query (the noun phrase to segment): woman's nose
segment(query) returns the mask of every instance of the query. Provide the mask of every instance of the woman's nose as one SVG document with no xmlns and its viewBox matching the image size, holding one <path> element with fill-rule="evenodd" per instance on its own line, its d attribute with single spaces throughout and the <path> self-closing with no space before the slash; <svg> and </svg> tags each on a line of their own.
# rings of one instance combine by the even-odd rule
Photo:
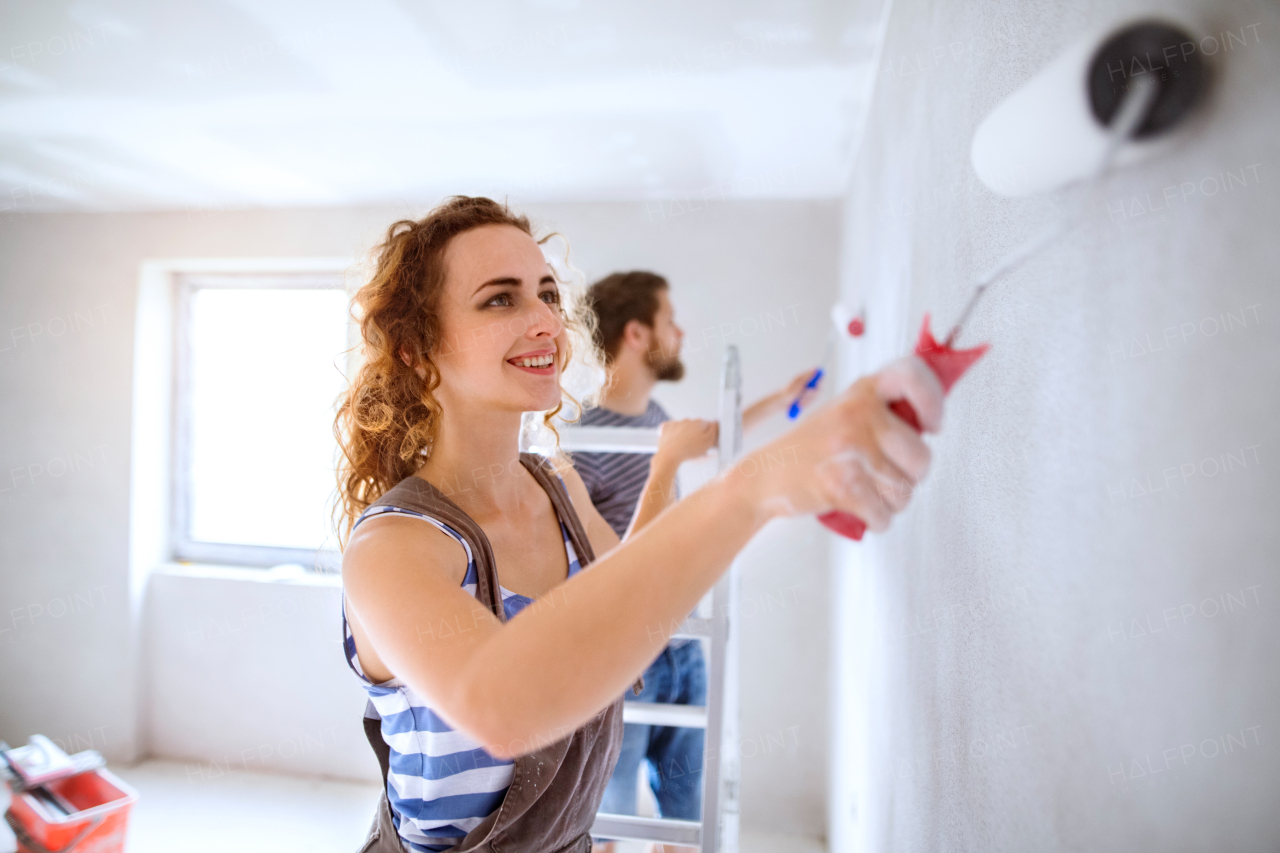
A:
<svg viewBox="0 0 1280 853">
<path fill-rule="evenodd" d="M 559 305 L 548 303 L 539 299 L 536 306 L 525 316 L 526 334 L 532 337 L 542 336 L 555 337 L 559 335 L 563 329 L 564 324 Z"/>
</svg>

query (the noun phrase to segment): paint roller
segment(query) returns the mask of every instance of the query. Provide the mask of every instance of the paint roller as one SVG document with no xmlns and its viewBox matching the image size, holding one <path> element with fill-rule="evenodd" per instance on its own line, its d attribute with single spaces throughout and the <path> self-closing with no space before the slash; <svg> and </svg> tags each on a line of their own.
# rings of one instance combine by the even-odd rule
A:
<svg viewBox="0 0 1280 853">
<path fill-rule="evenodd" d="M 1114 165 L 1128 165 L 1153 156 L 1169 144 L 1165 133 L 1181 122 L 1199 100 L 1207 84 L 1207 72 L 1189 30 L 1165 19 L 1138 19 L 1082 39 L 997 106 L 975 131 L 970 156 L 975 173 L 990 189 L 1003 196 L 1027 195 L 1079 183 L 1094 187 Z M 935 373 L 945 392 L 988 350 L 989 343 L 963 350 L 954 347 L 956 338 L 986 289 L 1055 242 L 1083 219 L 1083 197 L 1079 197 L 1049 228 L 1017 247 L 976 281 L 973 291 L 956 324 L 941 343 L 934 339 L 926 313 L 914 352 Z M 827 528 L 858 541 L 866 531 L 865 522 L 851 514 L 833 510 L 818 517 Z M 891 401 L 889 408 L 918 432 L 922 430 L 915 411 L 905 399 Z"/>
</svg>

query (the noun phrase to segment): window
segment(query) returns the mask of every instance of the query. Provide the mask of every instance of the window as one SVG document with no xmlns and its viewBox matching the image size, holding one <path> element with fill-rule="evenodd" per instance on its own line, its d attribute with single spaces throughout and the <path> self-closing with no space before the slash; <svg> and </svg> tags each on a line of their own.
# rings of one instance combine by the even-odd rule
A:
<svg viewBox="0 0 1280 853">
<path fill-rule="evenodd" d="M 329 513 L 336 490 L 335 470 L 338 448 L 332 431 L 337 398 L 346 386 L 352 329 L 348 314 L 349 299 L 341 273 L 262 274 L 178 274 L 176 300 L 171 538 L 175 559 L 267 567 L 291 562 L 322 571 L 335 571 L 340 562 Z"/>
</svg>

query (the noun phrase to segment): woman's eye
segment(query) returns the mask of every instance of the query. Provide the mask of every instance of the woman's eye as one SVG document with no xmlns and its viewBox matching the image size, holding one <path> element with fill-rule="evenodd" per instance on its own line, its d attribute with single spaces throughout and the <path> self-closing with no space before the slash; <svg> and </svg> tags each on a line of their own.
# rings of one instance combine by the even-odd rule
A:
<svg viewBox="0 0 1280 853">
<path fill-rule="evenodd" d="M 502 293 L 496 295 L 485 303 L 485 307 L 509 307 L 513 304 L 511 294 L 507 293 Z M 561 300 L 560 295 L 558 291 L 547 291 L 540 294 L 540 298 L 545 302 L 549 304 L 559 304 Z"/>
</svg>

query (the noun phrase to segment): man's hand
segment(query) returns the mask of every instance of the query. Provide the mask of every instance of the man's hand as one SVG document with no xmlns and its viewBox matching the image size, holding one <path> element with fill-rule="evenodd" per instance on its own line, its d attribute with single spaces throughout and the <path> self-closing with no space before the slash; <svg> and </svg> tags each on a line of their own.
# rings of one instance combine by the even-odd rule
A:
<svg viewBox="0 0 1280 853">
<path fill-rule="evenodd" d="M 818 389 L 806 387 L 816 373 L 816 368 L 806 370 L 793 378 L 781 391 L 782 401 L 787 406 L 798 398 L 801 409 L 807 408 L 808 403 L 818 394 Z"/>
<path fill-rule="evenodd" d="M 776 391 L 767 395 L 744 409 L 742 415 L 743 430 L 750 430 L 761 421 L 780 411 L 786 411 L 792 402 L 799 398 L 799 404 L 803 410 L 818 393 L 818 389 L 806 387 L 816 372 L 816 368 L 810 368 L 797 375 L 784 386 Z"/>
<path fill-rule="evenodd" d="M 654 518 L 673 502 L 677 469 L 681 463 L 704 455 L 715 445 L 718 438 L 718 422 L 698 419 L 664 421 L 659 428 L 659 444 L 650 466 L 650 472 L 628 528 L 624 536 L 624 541 Z"/>
<path fill-rule="evenodd" d="M 659 426 L 659 444 L 655 456 L 655 462 L 676 466 L 686 461 L 703 456 L 715 445 L 718 439 L 718 422 L 699 419 L 668 420 Z"/>
</svg>

